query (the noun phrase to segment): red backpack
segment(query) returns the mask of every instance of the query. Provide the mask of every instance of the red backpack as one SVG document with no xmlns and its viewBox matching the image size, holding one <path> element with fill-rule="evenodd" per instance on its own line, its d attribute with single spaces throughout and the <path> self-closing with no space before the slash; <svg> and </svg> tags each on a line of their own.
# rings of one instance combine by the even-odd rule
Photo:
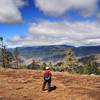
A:
<svg viewBox="0 0 100 100">
<path fill-rule="evenodd" d="M 50 70 L 45 70 L 44 75 L 44 80 L 47 81 L 51 80 L 51 74 Z"/>
</svg>

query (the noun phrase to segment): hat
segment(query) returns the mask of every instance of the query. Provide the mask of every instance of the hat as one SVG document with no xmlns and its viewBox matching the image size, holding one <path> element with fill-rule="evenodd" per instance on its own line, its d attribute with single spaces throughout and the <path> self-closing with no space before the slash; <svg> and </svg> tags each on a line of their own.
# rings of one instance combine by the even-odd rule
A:
<svg viewBox="0 0 100 100">
<path fill-rule="evenodd" d="M 47 71 L 49 68 L 50 67 L 46 67 Z"/>
</svg>

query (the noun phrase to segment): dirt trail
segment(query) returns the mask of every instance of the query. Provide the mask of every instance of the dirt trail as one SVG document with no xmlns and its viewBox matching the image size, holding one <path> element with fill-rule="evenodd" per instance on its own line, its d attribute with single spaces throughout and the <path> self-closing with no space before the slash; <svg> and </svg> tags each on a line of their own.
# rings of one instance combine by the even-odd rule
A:
<svg viewBox="0 0 100 100">
<path fill-rule="evenodd" d="M 46 91 L 41 91 L 42 81 L 42 73 L 41 71 L 23 70 L 1 69 L 0 70 L 0 100 L 100 100 L 100 77 L 94 76 L 88 76 L 72 75 L 68 75 L 61 73 L 53 73 L 53 85 L 56 85 L 57 89 L 49 93 Z"/>
</svg>

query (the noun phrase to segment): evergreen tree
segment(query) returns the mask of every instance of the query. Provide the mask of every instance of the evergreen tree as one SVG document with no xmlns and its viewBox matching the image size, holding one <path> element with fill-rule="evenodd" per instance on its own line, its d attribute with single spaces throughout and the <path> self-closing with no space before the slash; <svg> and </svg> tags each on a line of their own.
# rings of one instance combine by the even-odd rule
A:
<svg viewBox="0 0 100 100">
<path fill-rule="evenodd" d="M 75 69 L 77 64 L 77 61 L 74 54 L 73 50 L 70 48 L 71 49 L 67 49 L 66 56 L 64 60 L 64 69 L 68 71 L 69 72 L 74 72 Z"/>
<path fill-rule="evenodd" d="M 19 55 L 18 48 L 15 48 L 13 53 L 15 62 L 16 62 L 16 66 L 18 69 L 19 65 L 18 58 Z"/>
<path fill-rule="evenodd" d="M 84 74 L 98 74 L 98 67 L 96 62 L 94 61 L 96 60 L 90 59 L 87 61 L 87 65 L 86 63 L 84 69 Z"/>
<path fill-rule="evenodd" d="M 12 54 L 8 51 L 6 47 L 4 46 L 2 49 L 2 57 L 1 58 L 3 63 L 3 67 L 8 68 L 6 67 L 10 67 L 10 62 L 11 62 L 13 58 Z"/>
<path fill-rule="evenodd" d="M 40 69 L 43 70 L 46 68 L 47 65 L 44 61 L 41 65 Z"/>
</svg>

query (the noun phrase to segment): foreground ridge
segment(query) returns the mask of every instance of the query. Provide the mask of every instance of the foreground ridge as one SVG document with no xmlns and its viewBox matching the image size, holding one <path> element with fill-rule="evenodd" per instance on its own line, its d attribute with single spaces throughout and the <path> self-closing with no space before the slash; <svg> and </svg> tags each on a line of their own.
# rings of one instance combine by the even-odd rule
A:
<svg viewBox="0 0 100 100">
<path fill-rule="evenodd" d="M 100 76 L 96 76 L 80 75 L 72 75 L 64 73 L 54 72 L 53 73 L 53 84 L 51 85 L 55 85 L 57 87 L 56 90 L 52 91 L 49 93 L 46 91 L 41 91 L 42 83 L 42 71 L 27 70 L 23 69 L 22 70 L 8 69 L 0 69 L 0 100 L 99 100 L 100 96 Z"/>
</svg>

